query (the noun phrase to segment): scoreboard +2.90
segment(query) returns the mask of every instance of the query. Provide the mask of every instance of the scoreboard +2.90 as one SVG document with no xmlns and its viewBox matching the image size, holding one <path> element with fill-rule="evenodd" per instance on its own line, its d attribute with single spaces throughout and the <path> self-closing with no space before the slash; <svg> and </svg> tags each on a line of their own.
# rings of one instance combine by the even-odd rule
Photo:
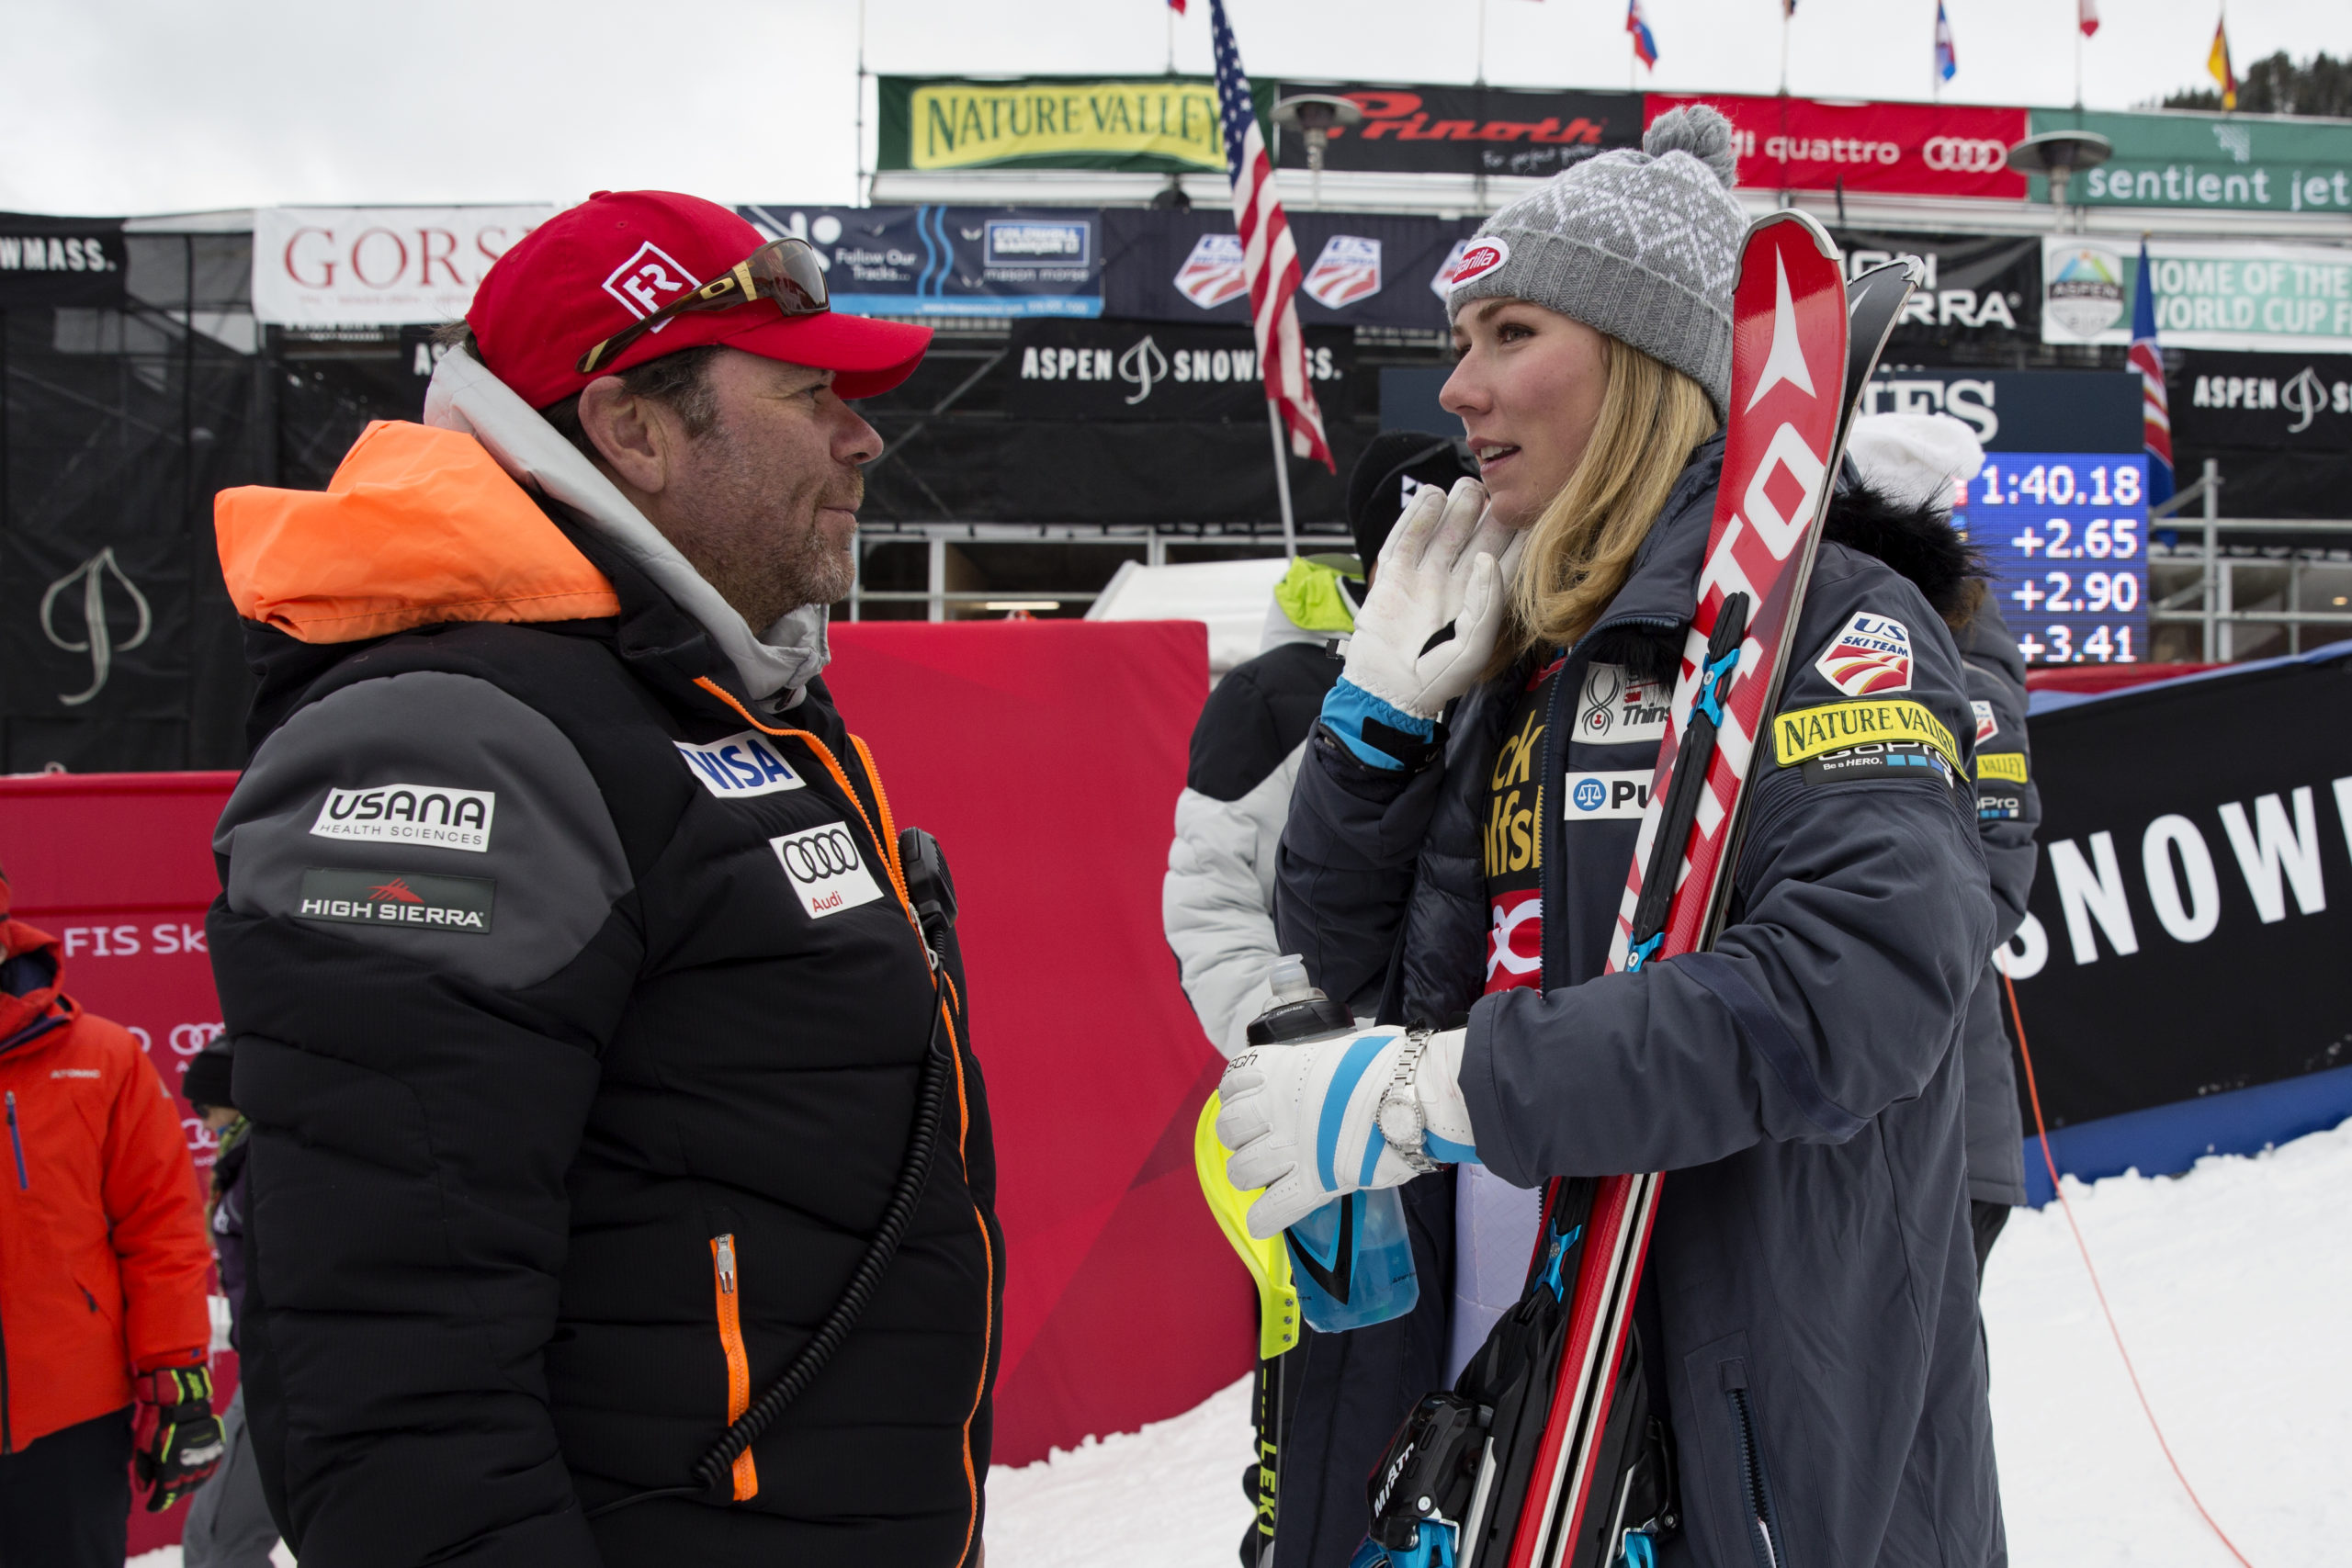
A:
<svg viewBox="0 0 2352 1568">
<path fill-rule="evenodd" d="M 2146 457 L 2132 455 L 1991 451 L 1952 520 L 1982 553 L 1993 577 L 1990 588 L 2029 664 L 2135 662 L 2147 657 Z"/>
</svg>

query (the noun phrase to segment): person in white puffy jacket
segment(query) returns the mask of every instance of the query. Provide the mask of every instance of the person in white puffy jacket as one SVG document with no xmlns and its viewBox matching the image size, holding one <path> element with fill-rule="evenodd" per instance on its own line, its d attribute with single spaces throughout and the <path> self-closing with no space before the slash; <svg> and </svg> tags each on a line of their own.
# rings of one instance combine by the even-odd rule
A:
<svg viewBox="0 0 2352 1568">
<path fill-rule="evenodd" d="M 1227 1058 L 1242 1049 L 1246 1027 L 1271 1001 L 1270 970 L 1280 952 L 1273 921 L 1274 860 L 1306 739 L 1341 667 L 1329 645 L 1353 630 L 1353 607 L 1365 586 L 1346 557 L 1319 556 L 1298 558 L 1273 592 L 1260 655 L 1233 669 L 1213 690 L 1192 736 L 1186 785 L 1178 803 L 1162 903 L 1164 931 L 1179 963 L 1182 984 L 1209 1041 Z M 1373 562 L 1410 495 L 1425 483 L 1447 489 L 1476 469 L 1460 442 L 1419 432 L 1388 432 L 1374 439 L 1351 470 L 1348 509 L 1360 562 Z"/>
</svg>

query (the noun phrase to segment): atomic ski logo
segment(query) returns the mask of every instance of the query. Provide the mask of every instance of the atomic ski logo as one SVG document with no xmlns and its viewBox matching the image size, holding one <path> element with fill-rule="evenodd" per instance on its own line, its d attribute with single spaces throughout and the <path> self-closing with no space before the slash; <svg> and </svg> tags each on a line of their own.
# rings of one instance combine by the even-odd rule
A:
<svg viewBox="0 0 2352 1568">
<path fill-rule="evenodd" d="M 1172 281 L 1173 287 L 1194 305 L 1206 311 L 1244 294 L 1247 288 L 1243 249 L 1238 234 L 1212 232 L 1201 235 Z"/>
<path fill-rule="evenodd" d="M 1335 310 L 1378 293 L 1382 287 L 1382 245 L 1380 240 L 1337 233 L 1329 238 L 1301 286 L 1306 293 L 1323 306 Z"/>
<path fill-rule="evenodd" d="M 1860 611 L 1852 615 L 1838 637 L 1815 662 L 1815 668 L 1844 694 L 1859 697 L 1908 690 L 1911 682 L 1912 653 L 1907 629 L 1898 621 Z"/>
</svg>

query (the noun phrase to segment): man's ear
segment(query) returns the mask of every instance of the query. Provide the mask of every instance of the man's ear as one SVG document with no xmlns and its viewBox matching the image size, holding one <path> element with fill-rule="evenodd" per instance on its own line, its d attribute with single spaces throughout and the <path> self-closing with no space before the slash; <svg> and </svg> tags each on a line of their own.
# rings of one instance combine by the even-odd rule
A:
<svg viewBox="0 0 2352 1568">
<path fill-rule="evenodd" d="M 577 411 L 582 430 L 616 476 L 633 490 L 648 494 L 659 493 L 665 486 L 674 434 L 650 401 L 630 392 L 618 376 L 606 376 L 591 382 L 581 393 Z"/>
</svg>

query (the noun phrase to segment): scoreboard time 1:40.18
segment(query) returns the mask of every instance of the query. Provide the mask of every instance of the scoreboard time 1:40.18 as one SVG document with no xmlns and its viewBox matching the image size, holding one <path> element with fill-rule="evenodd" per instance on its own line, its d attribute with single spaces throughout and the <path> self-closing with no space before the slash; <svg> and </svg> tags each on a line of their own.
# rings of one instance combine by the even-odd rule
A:
<svg viewBox="0 0 2352 1568">
<path fill-rule="evenodd" d="M 1959 490 L 1965 497 L 1953 520 L 1984 556 L 2002 611 L 2029 664 L 2134 662 L 2145 657 L 2147 644 L 2146 465 L 2145 456 L 2002 452 L 1989 454 L 1977 479 Z"/>
</svg>

